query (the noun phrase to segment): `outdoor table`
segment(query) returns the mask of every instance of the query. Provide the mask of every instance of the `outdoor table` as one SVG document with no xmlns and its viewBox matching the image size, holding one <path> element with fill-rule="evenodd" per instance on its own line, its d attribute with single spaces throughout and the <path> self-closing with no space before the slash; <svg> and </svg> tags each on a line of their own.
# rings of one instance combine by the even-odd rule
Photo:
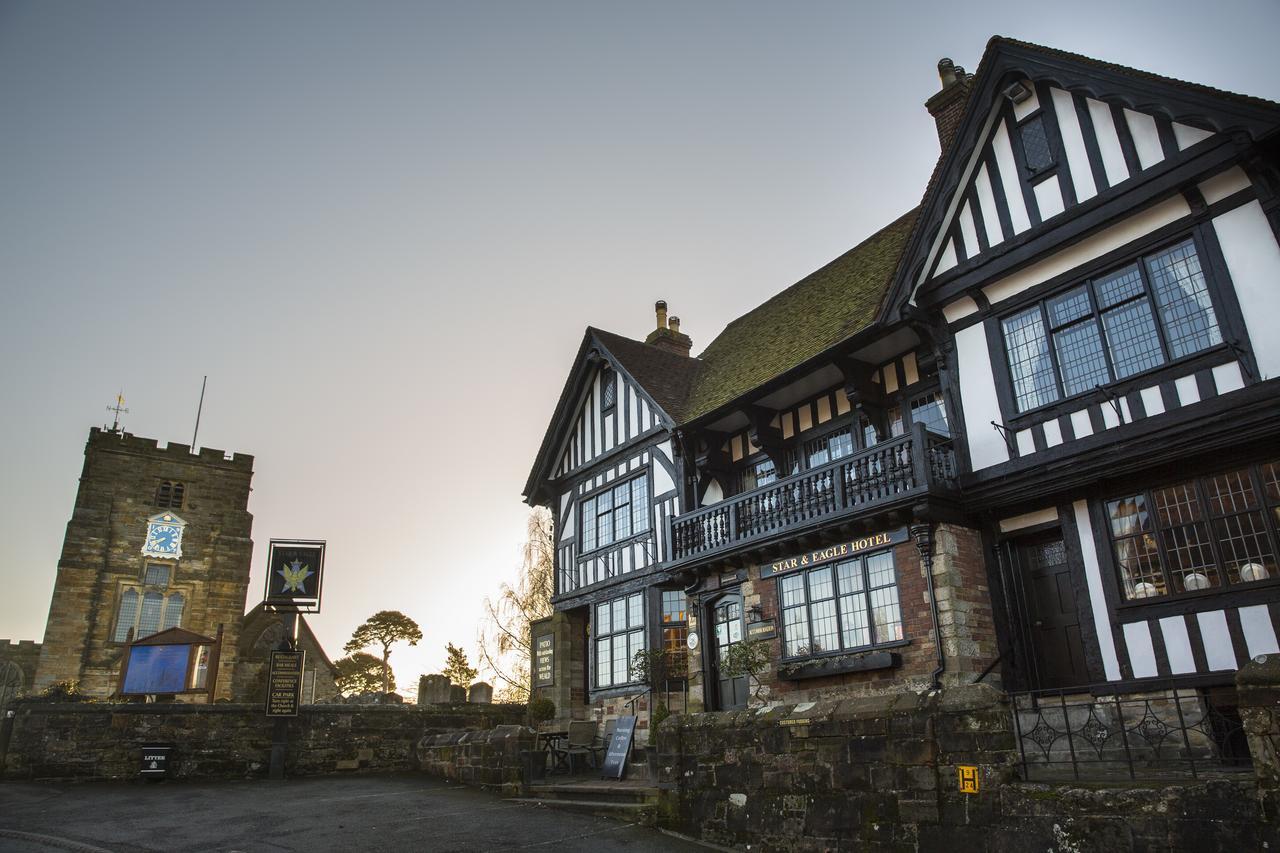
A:
<svg viewBox="0 0 1280 853">
<path fill-rule="evenodd" d="M 538 742 L 541 748 L 550 754 L 553 760 L 552 772 L 558 769 L 570 770 L 567 764 L 568 755 L 557 755 L 557 750 L 563 741 L 567 740 L 568 730 L 538 731 Z"/>
</svg>

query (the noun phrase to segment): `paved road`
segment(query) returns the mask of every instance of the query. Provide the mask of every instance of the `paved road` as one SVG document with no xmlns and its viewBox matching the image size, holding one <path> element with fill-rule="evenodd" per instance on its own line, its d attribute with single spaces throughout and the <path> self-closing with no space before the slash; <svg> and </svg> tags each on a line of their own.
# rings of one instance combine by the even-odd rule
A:
<svg viewBox="0 0 1280 853">
<path fill-rule="evenodd" d="M 37 853 L 65 850 L 120 853 L 144 851 L 243 851 L 247 853 L 289 851 L 588 851 L 705 851 L 702 847 L 637 825 L 504 801 L 493 795 L 417 775 L 324 777 L 280 782 L 260 781 L 196 783 L 181 782 L 62 785 L 0 783 L 0 852 Z"/>
</svg>

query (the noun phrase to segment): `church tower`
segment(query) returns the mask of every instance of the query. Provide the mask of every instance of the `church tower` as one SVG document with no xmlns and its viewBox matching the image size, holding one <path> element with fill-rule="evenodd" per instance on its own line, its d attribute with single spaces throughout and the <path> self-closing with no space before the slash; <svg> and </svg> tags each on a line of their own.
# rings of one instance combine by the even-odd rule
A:
<svg viewBox="0 0 1280 853">
<path fill-rule="evenodd" d="M 204 447 L 196 454 L 186 445 L 171 443 L 166 447 L 124 431 L 90 429 L 78 492 L 65 537 L 34 685 L 37 691 L 57 682 L 76 681 L 84 694 L 103 698 L 117 691 L 122 653 L 128 641 L 176 626 L 213 638 L 223 625 L 224 641 L 219 665 L 217 697 L 230 697 L 250 573 L 252 517 L 247 508 L 254 457 Z"/>
</svg>

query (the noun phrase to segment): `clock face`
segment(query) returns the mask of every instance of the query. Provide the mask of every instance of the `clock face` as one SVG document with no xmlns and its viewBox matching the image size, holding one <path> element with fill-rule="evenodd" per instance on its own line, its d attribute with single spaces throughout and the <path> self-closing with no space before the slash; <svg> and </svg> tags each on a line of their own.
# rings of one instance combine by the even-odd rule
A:
<svg viewBox="0 0 1280 853">
<path fill-rule="evenodd" d="M 165 557 L 180 560 L 184 522 L 173 515 L 155 516 L 148 522 L 147 533 L 142 551 L 145 556 Z"/>
</svg>

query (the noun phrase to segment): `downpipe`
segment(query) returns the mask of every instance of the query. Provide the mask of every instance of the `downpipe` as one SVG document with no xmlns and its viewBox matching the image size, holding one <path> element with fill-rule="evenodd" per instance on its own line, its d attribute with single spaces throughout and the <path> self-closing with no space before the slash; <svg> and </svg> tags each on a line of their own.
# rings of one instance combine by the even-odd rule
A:
<svg viewBox="0 0 1280 853">
<path fill-rule="evenodd" d="M 931 677 L 931 690 L 936 691 L 941 689 L 941 677 L 945 670 L 945 664 L 939 615 L 932 570 L 933 558 L 932 554 L 934 541 L 933 528 L 929 522 L 909 526 L 909 532 L 915 542 L 925 574 L 933 624 L 937 663 Z"/>
</svg>

